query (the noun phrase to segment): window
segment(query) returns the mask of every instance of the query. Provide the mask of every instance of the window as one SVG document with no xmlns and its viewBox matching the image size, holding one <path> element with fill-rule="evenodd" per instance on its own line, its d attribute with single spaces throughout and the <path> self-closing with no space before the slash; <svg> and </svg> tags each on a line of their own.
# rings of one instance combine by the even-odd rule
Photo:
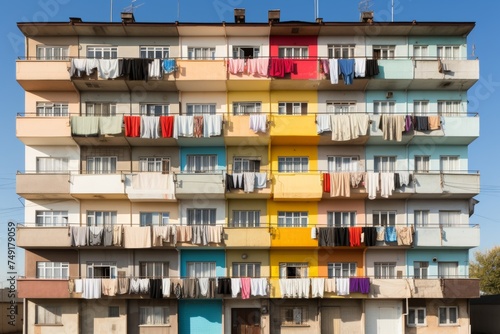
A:
<svg viewBox="0 0 500 334">
<path fill-rule="evenodd" d="M 142 157 L 140 158 L 139 159 L 139 171 L 142 172 L 156 172 L 169 173 L 170 169 L 170 158 L 156 157 Z"/>
<path fill-rule="evenodd" d="M 206 277 L 210 278 L 214 278 L 216 275 L 216 262 L 187 262 L 187 274 L 189 278 L 206 278 Z"/>
<path fill-rule="evenodd" d="M 395 46 L 393 45 L 374 45 L 373 48 L 373 58 L 376 59 L 394 59 L 395 53 Z"/>
<path fill-rule="evenodd" d="M 307 325 L 307 307 L 293 306 L 295 307 L 281 307 L 281 326 L 302 326 Z"/>
<path fill-rule="evenodd" d="M 458 276 L 458 262 L 438 262 L 438 274 L 439 278 L 457 278 Z"/>
<path fill-rule="evenodd" d="M 88 48 L 87 46 L 87 58 L 100 59 L 116 59 L 117 57 L 117 47 L 93 47 L 89 46 Z"/>
<path fill-rule="evenodd" d="M 87 157 L 87 174 L 112 174 L 116 173 L 116 169 L 117 157 Z"/>
<path fill-rule="evenodd" d="M 162 59 L 169 58 L 169 47 L 167 46 L 141 46 L 140 49 L 140 58 L 158 59 Z"/>
<path fill-rule="evenodd" d="M 259 172 L 260 170 L 260 157 L 234 157 L 233 160 L 233 173 L 252 172 Z"/>
<path fill-rule="evenodd" d="M 87 225 L 90 226 L 103 226 L 108 227 L 112 226 L 116 224 L 117 215 L 116 211 L 87 211 Z"/>
<path fill-rule="evenodd" d="M 259 263 L 243 263 L 233 262 L 232 267 L 232 277 L 251 277 L 255 278 L 260 277 L 260 272 L 261 264 Z"/>
<path fill-rule="evenodd" d="M 117 278 L 117 268 L 115 262 L 87 262 L 87 278 Z"/>
<path fill-rule="evenodd" d="M 61 306 L 48 306 L 36 305 L 36 324 L 45 325 L 58 325 L 62 324 L 61 317 Z"/>
<path fill-rule="evenodd" d="M 36 115 L 38 116 L 49 117 L 53 117 L 68 116 L 68 103 L 37 102 L 36 109 Z"/>
<path fill-rule="evenodd" d="M 354 211 L 350 212 L 327 212 L 327 226 L 330 227 L 344 227 L 355 226 L 356 222 L 356 213 L 357 212 Z"/>
<path fill-rule="evenodd" d="M 428 272 L 429 262 L 425 261 L 414 261 L 414 278 L 419 279 L 427 279 L 428 277 Z"/>
<path fill-rule="evenodd" d="M 415 228 L 428 226 L 429 222 L 429 211 L 427 210 L 414 210 L 414 224 Z"/>
<path fill-rule="evenodd" d="M 68 158 L 46 157 L 36 157 L 37 169 L 37 173 L 55 173 L 68 172 Z"/>
<path fill-rule="evenodd" d="M 202 115 L 206 114 L 215 115 L 216 113 L 216 104 L 187 104 L 187 108 L 186 115 L 190 116 L 195 115 Z"/>
<path fill-rule="evenodd" d="M 394 262 L 376 262 L 374 263 L 375 273 L 375 278 L 380 279 L 391 279 L 395 278 L 395 273 L 396 263 Z"/>
<path fill-rule="evenodd" d="M 169 221 L 169 213 L 167 212 L 141 212 L 140 215 L 140 226 L 164 226 L 168 225 Z"/>
<path fill-rule="evenodd" d="M 438 46 L 437 48 L 437 52 L 438 58 L 443 59 L 460 59 L 460 47 L 458 46 L 454 46 L 451 45 L 447 46 Z"/>
<path fill-rule="evenodd" d="M 259 227 L 260 225 L 260 211 L 258 210 L 233 210 L 233 214 L 232 227 L 248 228 L 249 227 Z"/>
<path fill-rule="evenodd" d="M 187 171 L 192 173 L 209 172 L 215 172 L 217 165 L 217 155 L 187 155 Z"/>
<path fill-rule="evenodd" d="M 426 45 L 413 45 L 413 57 L 416 59 L 424 59 L 428 57 L 428 46 Z"/>
<path fill-rule="evenodd" d="M 159 278 L 168 277 L 169 262 L 140 262 L 140 276 L 146 278 Z"/>
<path fill-rule="evenodd" d="M 407 320 L 407 325 L 412 327 L 415 326 L 425 326 L 426 324 L 426 308 L 424 307 L 410 307 L 408 311 Z"/>
<path fill-rule="evenodd" d="M 440 210 L 439 213 L 439 222 L 440 226 L 447 227 L 451 227 L 455 226 L 460 225 L 460 219 L 461 211 L 457 210 L 448 210 L 450 211 L 444 210 Z"/>
<path fill-rule="evenodd" d="M 375 156 L 374 159 L 374 171 L 377 172 L 395 172 L 396 170 L 396 157 L 394 156 Z"/>
<path fill-rule="evenodd" d="M 278 54 L 279 58 L 307 58 L 308 56 L 308 47 L 279 47 Z"/>
<path fill-rule="evenodd" d="M 395 111 L 395 101 L 374 101 L 373 104 L 374 110 L 374 114 L 393 114 Z"/>
<path fill-rule="evenodd" d="M 37 278 L 44 279 L 69 279 L 69 262 L 37 262 Z"/>
<path fill-rule="evenodd" d="M 414 114 L 419 116 L 423 116 L 428 115 L 429 111 L 429 101 L 421 100 L 415 100 L 414 103 Z"/>
<path fill-rule="evenodd" d="M 115 116 L 116 114 L 116 103 L 99 103 L 87 102 L 86 105 L 86 116 Z"/>
<path fill-rule="evenodd" d="M 395 226 L 396 215 L 396 211 L 373 211 L 373 226 L 382 226 L 386 227 L 389 226 Z"/>
<path fill-rule="evenodd" d="M 345 262 L 347 263 L 328 263 L 328 277 L 331 278 L 340 278 L 355 277 L 356 275 L 356 263 L 349 263 Z"/>
<path fill-rule="evenodd" d="M 308 221 L 308 212 L 288 212 L 278 211 L 278 227 L 307 227 Z"/>
<path fill-rule="evenodd" d="M 215 225 L 216 223 L 216 209 L 187 209 L 187 225 Z"/>
<path fill-rule="evenodd" d="M 69 58 L 69 47 L 67 46 L 37 46 L 37 60 L 68 60 Z"/>
<path fill-rule="evenodd" d="M 429 166 L 430 156 L 416 156 L 414 157 L 415 167 L 415 172 L 425 173 L 429 172 Z"/>
<path fill-rule="evenodd" d="M 464 112 L 462 104 L 462 101 L 438 101 L 438 112 L 440 115 L 447 116 L 459 116 L 463 114 Z"/>
<path fill-rule="evenodd" d="M 355 45 L 351 44 L 340 44 L 336 45 L 329 45 L 328 48 L 328 58 L 344 59 L 349 58 L 354 58 L 355 56 L 354 52 L 355 50 Z"/>
<path fill-rule="evenodd" d="M 280 278 L 307 278 L 308 276 L 308 263 L 280 263 Z"/>
<path fill-rule="evenodd" d="M 459 166 L 459 156 L 440 156 L 440 170 L 442 173 L 447 172 L 454 172 L 459 171 L 460 167 Z"/>
<path fill-rule="evenodd" d="M 454 306 L 448 306 L 446 307 L 439 307 L 439 325 L 457 325 L 458 323 L 458 307 Z"/>
<path fill-rule="evenodd" d="M 260 54 L 260 49 L 259 47 L 245 46 L 233 46 L 233 59 L 237 59 L 258 58 Z"/>
<path fill-rule="evenodd" d="M 148 306 L 146 307 L 139 307 L 139 325 L 169 325 L 169 308 L 162 306 Z"/>
<path fill-rule="evenodd" d="M 281 115 L 307 115 L 307 103 L 303 102 L 279 102 L 278 107 L 278 114 Z"/>
<path fill-rule="evenodd" d="M 328 156 L 328 173 L 335 172 L 353 172 L 358 170 L 359 159 L 355 156 Z"/>
<path fill-rule="evenodd" d="M 236 115 L 245 115 L 259 113 L 261 112 L 261 102 L 233 102 L 233 114 Z"/>
<path fill-rule="evenodd" d="M 36 226 L 45 227 L 52 227 L 67 226 L 68 222 L 68 211 L 55 211 L 51 210 L 49 211 L 36 211 Z"/>
<path fill-rule="evenodd" d="M 140 113 L 141 115 L 150 116 L 167 116 L 169 113 L 169 105 L 167 104 L 141 104 L 140 107 Z"/>
<path fill-rule="evenodd" d="M 278 160 L 278 172 L 283 173 L 297 173 L 308 172 L 308 157 L 279 157 Z"/>
<path fill-rule="evenodd" d="M 356 102 L 327 102 L 326 105 L 327 110 L 326 108 L 327 113 L 334 114 L 347 114 L 356 112 Z"/>
<path fill-rule="evenodd" d="M 215 60 L 215 48 L 209 47 L 189 47 L 188 50 L 188 59 L 193 60 Z"/>
<path fill-rule="evenodd" d="M 108 309 L 108 317 L 111 318 L 116 318 L 120 317 L 119 306 L 109 306 Z"/>
</svg>

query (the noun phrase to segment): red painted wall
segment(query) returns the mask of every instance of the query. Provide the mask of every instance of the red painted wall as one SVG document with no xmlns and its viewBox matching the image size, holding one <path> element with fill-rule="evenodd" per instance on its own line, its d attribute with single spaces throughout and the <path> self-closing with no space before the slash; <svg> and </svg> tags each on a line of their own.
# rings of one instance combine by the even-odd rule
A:
<svg viewBox="0 0 500 334">
<path fill-rule="evenodd" d="M 317 36 L 270 36 L 270 53 L 271 57 L 278 57 L 279 52 L 278 50 L 280 46 L 307 46 L 308 48 L 309 59 L 294 59 L 296 73 L 291 73 L 291 79 L 318 79 L 318 75 L 319 63 L 317 58 L 318 54 L 317 40 Z"/>
</svg>

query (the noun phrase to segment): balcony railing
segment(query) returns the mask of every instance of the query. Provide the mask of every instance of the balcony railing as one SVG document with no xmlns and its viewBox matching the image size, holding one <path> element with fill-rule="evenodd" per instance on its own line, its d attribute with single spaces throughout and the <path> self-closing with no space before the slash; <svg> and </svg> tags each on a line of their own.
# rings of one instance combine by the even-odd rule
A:
<svg viewBox="0 0 500 334">
<path fill-rule="evenodd" d="M 16 175 L 16 193 L 21 196 L 27 199 L 68 199 L 72 198 L 70 194 L 70 172 L 52 173 L 24 173 L 18 172 Z"/>
<path fill-rule="evenodd" d="M 479 225 L 446 225 L 436 225 L 417 227 L 415 233 L 414 247 L 417 248 L 453 247 L 460 248 L 472 248 L 480 246 L 480 230 Z"/>
</svg>

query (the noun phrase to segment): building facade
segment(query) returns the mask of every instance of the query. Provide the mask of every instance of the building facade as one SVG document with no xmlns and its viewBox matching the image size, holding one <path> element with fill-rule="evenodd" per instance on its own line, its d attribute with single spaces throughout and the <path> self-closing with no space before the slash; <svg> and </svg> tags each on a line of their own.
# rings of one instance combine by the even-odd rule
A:
<svg viewBox="0 0 500 334">
<path fill-rule="evenodd" d="M 24 333 L 436 333 L 469 333 L 469 299 L 479 296 L 479 282 L 468 277 L 469 249 L 479 246 L 479 227 L 468 223 L 479 191 L 479 172 L 468 170 L 468 147 L 479 135 L 479 116 L 467 111 L 467 92 L 479 78 L 479 60 L 467 58 L 467 36 L 475 25 L 468 22 L 407 22 L 377 23 L 370 19 L 358 22 L 280 22 L 279 11 L 269 11 L 269 23 L 245 23 L 244 10 L 235 10 L 235 23 L 140 23 L 129 13 L 122 14 L 122 23 L 95 23 L 72 17 L 69 22 L 19 23 L 18 27 L 26 37 L 26 57 L 17 61 L 17 81 L 25 91 L 25 111 L 16 118 L 16 135 L 25 145 L 25 171 L 17 174 L 16 192 L 26 200 L 25 223 L 17 228 L 17 245 L 25 249 L 25 277 L 18 279 L 18 296 L 24 299 Z"/>
</svg>

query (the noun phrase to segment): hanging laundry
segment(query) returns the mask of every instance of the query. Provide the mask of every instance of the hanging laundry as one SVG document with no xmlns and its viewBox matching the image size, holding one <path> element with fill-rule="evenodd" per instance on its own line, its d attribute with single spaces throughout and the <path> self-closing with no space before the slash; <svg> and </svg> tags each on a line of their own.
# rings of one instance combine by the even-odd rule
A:
<svg viewBox="0 0 500 334">
<path fill-rule="evenodd" d="M 120 76 L 120 73 L 118 63 L 118 59 L 99 59 L 98 62 L 98 74 L 101 79 L 114 79 Z"/>
<path fill-rule="evenodd" d="M 121 134 L 122 132 L 123 120 L 123 115 L 118 115 L 114 116 L 105 116 L 99 117 L 99 133 L 102 135 L 108 135 L 106 134 L 112 135 Z"/>
<path fill-rule="evenodd" d="M 428 131 L 429 129 L 429 120 L 427 116 L 415 116 L 415 130 L 420 131 Z"/>
<path fill-rule="evenodd" d="M 338 84 L 339 74 L 339 70 L 338 59 L 329 59 L 329 66 L 330 80 L 331 84 Z"/>
<path fill-rule="evenodd" d="M 397 237 L 396 228 L 393 226 L 386 226 L 385 229 L 385 236 L 384 241 L 387 242 L 397 242 Z"/>
<path fill-rule="evenodd" d="M 441 129 L 441 125 L 440 116 L 428 116 L 428 126 L 429 130 L 437 130 Z"/>
<path fill-rule="evenodd" d="M 376 246 L 377 236 L 377 231 L 375 227 L 363 227 L 362 231 L 363 231 L 364 236 L 364 240 L 365 246 L 369 247 L 372 246 Z"/>
<path fill-rule="evenodd" d="M 377 191 L 381 190 L 380 189 L 379 174 L 378 172 L 366 172 L 366 187 L 368 195 L 368 198 L 371 200 L 375 199 L 377 195 Z"/>
<path fill-rule="evenodd" d="M 203 137 L 207 138 L 215 136 L 220 136 L 222 133 L 222 125 L 223 119 L 222 115 L 218 114 L 219 115 L 204 115 L 203 118 Z"/>
<path fill-rule="evenodd" d="M 251 295 L 254 296 L 267 296 L 267 286 L 268 286 L 266 278 L 251 278 L 250 285 L 251 283 Z"/>
<path fill-rule="evenodd" d="M 361 239 L 362 227 L 349 227 L 349 238 L 350 246 L 353 247 L 357 247 L 361 246 Z"/>
<path fill-rule="evenodd" d="M 395 190 L 394 177 L 394 173 L 388 172 L 384 172 L 380 173 L 380 191 L 381 197 L 386 198 L 390 196 L 392 196 L 392 192 Z"/>
<path fill-rule="evenodd" d="M 350 291 L 350 282 L 349 278 L 336 278 L 336 291 L 337 295 L 341 296 L 344 295 L 349 295 Z"/>
<path fill-rule="evenodd" d="M 71 132 L 73 136 L 99 136 L 99 117 L 95 116 L 71 116 L 70 122 L 71 124 Z"/>
<path fill-rule="evenodd" d="M 323 192 L 325 192 L 330 193 L 331 187 L 331 178 L 329 173 L 323 173 Z"/>
<path fill-rule="evenodd" d="M 252 59 L 247 59 L 247 73 L 258 77 L 267 77 L 268 75 L 269 63 L 269 58 L 256 58 Z"/>
<path fill-rule="evenodd" d="M 249 128 L 255 132 L 256 133 L 260 132 L 265 133 L 267 132 L 267 118 L 265 114 L 252 114 L 251 116 L 250 114 L 249 124 Z"/>
<path fill-rule="evenodd" d="M 354 64 L 355 64 L 354 59 L 340 59 L 339 58 L 338 63 L 339 70 L 343 77 L 344 83 L 346 85 L 350 85 L 353 83 L 355 67 Z"/>
<path fill-rule="evenodd" d="M 193 136 L 196 138 L 201 138 L 203 135 L 203 116 L 194 116 L 193 119 Z"/>
<path fill-rule="evenodd" d="M 365 77 L 366 71 L 366 58 L 356 58 L 355 61 L 355 77 Z"/>
<path fill-rule="evenodd" d="M 244 72 L 245 64 L 245 59 L 229 59 L 228 62 L 228 72 L 231 74 L 235 75 Z"/>
<path fill-rule="evenodd" d="M 174 72 L 175 70 L 176 72 L 176 60 L 172 59 L 163 59 L 162 66 L 165 73 L 169 74 Z"/>
<path fill-rule="evenodd" d="M 331 126 L 330 119 L 330 115 L 326 114 L 319 114 L 317 115 L 316 116 L 316 125 L 317 133 L 320 134 L 324 132 L 332 131 Z"/>
<path fill-rule="evenodd" d="M 370 77 L 377 76 L 379 73 L 379 68 L 377 59 L 367 59 L 366 62 L 366 69 L 365 73 L 366 77 Z"/>
<path fill-rule="evenodd" d="M 335 173 L 330 173 L 330 179 L 331 177 L 330 185 L 331 183 L 330 192 L 330 197 L 350 197 L 350 172 L 337 172 Z"/>
<path fill-rule="evenodd" d="M 160 120 L 161 136 L 163 138 L 170 138 L 173 136 L 173 132 L 175 123 L 175 117 L 173 116 L 160 116 Z"/>
<path fill-rule="evenodd" d="M 178 136 L 183 137 L 193 137 L 194 124 L 194 120 L 193 116 L 178 116 L 177 119 L 178 120 L 177 125 L 177 136 L 173 136 L 175 138 Z"/>
<path fill-rule="evenodd" d="M 405 115 L 389 115 L 385 114 L 380 116 L 379 129 L 383 131 L 383 136 L 384 140 L 389 140 L 402 141 L 402 135 L 405 129 Z"/>
<path fill-rule="evenodd" d="M 162 61 L 159 59 L 153 59 L 148 65 L 148 74 L 150 79 L 161 79 L 163 78 Z"/>
<path fill-rule="evenodd" d="M 398 226 L 396 227 L 397 241 L 398 245 L 408 246 L 412 245 L 413 241 L 413 226 Z"/>
</svg>

